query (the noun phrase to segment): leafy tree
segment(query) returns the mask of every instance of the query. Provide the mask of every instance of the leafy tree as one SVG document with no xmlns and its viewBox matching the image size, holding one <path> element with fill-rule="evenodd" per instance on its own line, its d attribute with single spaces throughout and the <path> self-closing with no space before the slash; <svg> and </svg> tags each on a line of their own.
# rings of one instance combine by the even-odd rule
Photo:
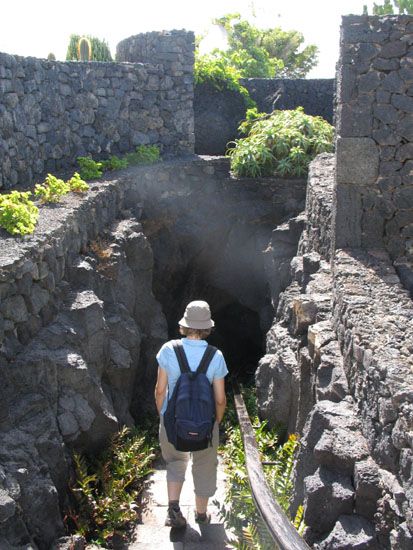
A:
<svg viewBox="0 0 413 550">
<path fill-rule="evenodd" d="M 104 39 L 100 40 L 99 38 L 93 37 L 88 35 L 86 38 L 88 38 L 91 44 L 91 48 L 92 52 L 91 59 L 93 61 L 113 61 L 111 54 L 108 44 Z M 66 56 L 66 61 L 74 61 L 79 60 L 78 51 L 78 43 L 82 36 L 75 34 L 71 34 L 70 38 Z"/>
<path fill-rule="evenodd" d="M 253 77 L 270 78 L 274 77 L 297 78 L 304 77 L 317 63 L 318 48 L 314 45 L 310 45 L 302 49 L 304 38 L 299 31 L 284 31 L 280 28 L 266 29 L 259 29 L 245 20 L 238 14 L 228 14 L 215 20 L 214 23 L 224 28 L 227 34 L 228 48 L 225 52 L 216 48 L 208 58 L 213 58 L 223 64 L 234 69 L 242 77 L 248 78 Z"/>
<path fill-rule="evenodd" d="M 397 8 L 399 14 L 413 14 L 413 0 L 384 0 L 384 4 L 378 4 L 374 3 L 373 8 L 373 15 L 387 15 L 395 13 L 395 8 Z M 368 9 L 366 5 L 364 5 L 363 12 L 364 14 L 368 14 Z"/>
</svg>

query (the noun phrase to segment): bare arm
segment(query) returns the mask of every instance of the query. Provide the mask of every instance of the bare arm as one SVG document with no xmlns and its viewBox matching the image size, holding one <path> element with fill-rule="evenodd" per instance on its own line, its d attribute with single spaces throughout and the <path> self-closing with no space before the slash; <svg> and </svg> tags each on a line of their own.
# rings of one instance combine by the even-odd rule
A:
<svg viewBox="0 0 413 550">
<path fill-rule="evenodd" d="M 168 377 L 166 371 L 158 366 L 158 373 L 157 380 L 155 388 L 155 400 L 157 408 L 159 415 L 166 395 L 167 386 L 168 382 Z"/>
<path fill-rule="evenodd" d="M 216 413 L 216 419 L 219 424 L 222 420 L 226 406 L 225 383 L 225 378 L 219 379 L 213 379 L 213 388 L 215 401 Z"/>
</svg>

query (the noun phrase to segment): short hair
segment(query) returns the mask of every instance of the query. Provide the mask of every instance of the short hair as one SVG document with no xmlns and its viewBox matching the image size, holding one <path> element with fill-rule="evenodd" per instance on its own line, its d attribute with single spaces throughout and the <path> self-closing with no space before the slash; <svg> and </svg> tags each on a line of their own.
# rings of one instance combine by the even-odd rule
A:
<svg viewBox="0 0 413 550">
<path fill-rule="evenodd" d="M 186 337 L 189 336 L 195 336 L 201 338 L 199 339 L 204 339 L 208 337 L 211 333 L 211 329 L 198 329 L 186 327 L 179 325 L 179 330 L 180 334 Z"/>
</svg>

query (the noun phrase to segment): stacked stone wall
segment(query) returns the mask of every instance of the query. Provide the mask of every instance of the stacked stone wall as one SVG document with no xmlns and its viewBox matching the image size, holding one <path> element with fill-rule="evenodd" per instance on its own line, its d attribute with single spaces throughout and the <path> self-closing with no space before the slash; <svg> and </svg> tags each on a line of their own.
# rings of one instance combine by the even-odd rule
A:
<svg viewBox="0 0 413 550">
<path fill-rule="evenodd" d="M 193 153 L 194 140 L 191 73 L 193 65 L 193 33 L 173 32 L 164 42 L 162 33 L 150 33 L 151 41 L 159 46 L 151 50 L 144 63 L 60 62 L 0 54 L 0 188 L 9 188 L 18 184 L 27 185 L 39 180 L 48 172 L 63 171 L 76 166 L 76 157 L 90 155 L 96 158 L 106 158 L 112 154 L 120 155 L 134 150 L 138 144 L 157 144 L 165 154 L 174 155 Z"/>
<path fill-rule="evenodd" d="M 297 218 L 275 229 L 271 243 L 266 252 L 272 258 L 271 271 L 278 285 L 269 277 L 273 304 L 277 306 L 277 313 L 267 337 L 267 349 L 256 373 L 257 393 L 261 414 L 272 423 L 282 422 L 293 432 L 301 433 L 299 454 L 297 459 L 293 509 L 303 502 L 307 541 L 315 548 L 321 550 L 350 547 L 409 549 L 413 539 L 412 502 L 413 454 L 411 435 L 413 427 L 413 339 L 413 309 L 411 299 L 401 284 L 385 248 L 371 250 L 355 249 L 332 250 L 335 167 L 333 155 L 320 155 L 311 165 L 307 190 L 306 213 L 299 217 L 304 228 L 298 245 Z M 290 280 L 281 294 L 276 271 L 283 273 L 287 258 L 279 250 L 293 251 L 294 241 L 299 254 L 290 261 Z"/>
<path fill-rule="evenodd" d="M 194 105 L 195 119 L 195 153 L 217 155 L 225 154 L 227 147 L 227 143 L 242 136 L 238 134 L 238 126 L 245 117 L 247 107 L 243 98 L 239 93 L 229 90 L 218 90 L 208 82 L 195 85 Z M 302 106 L 307 114 L 320 116 L 333 123 L 334 85 L 334 79 L 266 79 L 250 78 L 241 80 L 241 84 L 247 88 L 252 99 L 256 102 L 259 111 L 270 113 L 275 109 L 287 110 Z"/>
<path fill-rule="evenodd" d="M 277 78 L 271 79 L 250 78 L 241 80 L 242 85 L 246 87 L 252 98 L 257 104 L 259 111 L 270 113 L 273 109 L 287 110 L 296 108 L 302 106 L 307 114 L 315 116 L 321 116 L 333 125 L 334 107 L 335 79 L 288 79 L 290 78 L 281 79 Z"/>
<path fill-rule="evenodd" d="M 413 290 L 412 268 L 413 264 L 413 192 L 412 165 L 413 75 L 412 16 L 385 17 L 349 16 L 343 18 L 341 37 L 341 55 L 339 63 L 337 89 L 337 204 L 335 237 L 337 248 L 349 246 L 367 248 L 385 246 L 396 266 L 406 286 Z"/>
</svg>

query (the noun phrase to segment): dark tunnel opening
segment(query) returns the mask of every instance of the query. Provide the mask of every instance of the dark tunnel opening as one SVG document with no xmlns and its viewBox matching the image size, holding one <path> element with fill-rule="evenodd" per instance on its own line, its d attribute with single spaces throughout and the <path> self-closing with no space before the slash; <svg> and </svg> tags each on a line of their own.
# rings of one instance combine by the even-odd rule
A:
<svg viewBox="0 0 413 550">
<path fill-rule="evenodd" d="M 215 326 L 208 339 L 209 343 L 217 347 L 223 352 L 230 374 L 236 376 L 239 381 L 248 382 L 252 381 L 259 361 L 265 353 L 265 334 L 268 327 L 263 327 L 262 316 L 259 311 L 266 300 L 261 299 L 256 311 L 240 302 L 235 296 L 211 284 L 208 280 L 208 274 L 192 265 L 179 273 L 175 273 L 167 286 L 165 277 L 159 278 L 155 275 L 154 286 L 155 295 L 162 305 L 168 324 L 168 334 L 170 339 L 180 338 L 179 327 L 179 321 L 183 316 L 186 305 L 193 300 L 204 300 L 209 303 Z"/>
</svg>

